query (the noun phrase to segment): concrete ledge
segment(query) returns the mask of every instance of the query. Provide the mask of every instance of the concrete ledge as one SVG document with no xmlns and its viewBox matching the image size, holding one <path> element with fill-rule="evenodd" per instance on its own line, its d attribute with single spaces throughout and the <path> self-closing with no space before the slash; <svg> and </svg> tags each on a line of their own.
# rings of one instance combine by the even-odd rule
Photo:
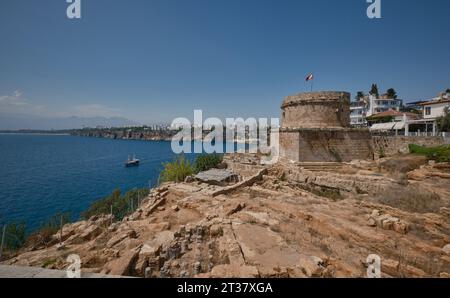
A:
<svg viewBox="0 0 450 298">
<path fill-rule="evenodd" d="M 0 278 L 67 278 L 66 271 L 60 270 L 53 270 L 37 267 L 28 267 L 16 266 L 0 265 Z M 125 278 L 121 276 L 106 275 L 104 274 L 87 273 L 82 273 L 81 276 L 83 278 Z"/>
<path fill-rule="evenodd" d="M 234 185 L 226 187 L 212 193 L 211 196 L 215 197 L 219 195 L 228 194 L 240 188 L 244 187 L 251 186 L 258 181 L 262 179 L 264 175 L 267 175 L 268 171 L 267 169 L 262 169 L 255 175 L 249 178 Z"/>
</svg>

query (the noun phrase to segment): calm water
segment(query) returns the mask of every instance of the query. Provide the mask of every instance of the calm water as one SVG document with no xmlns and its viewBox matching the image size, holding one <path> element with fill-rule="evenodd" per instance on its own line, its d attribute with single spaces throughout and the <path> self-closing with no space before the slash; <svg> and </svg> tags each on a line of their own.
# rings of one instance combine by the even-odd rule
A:
<svg viewBox="0 0 450 298">
<path fill-rule="evenodd" d="M 67 136 L 44 135 L 0 135 L 0 221 L 17 221 L 26 220 L 29 231 L 38 227 L 40 223 L 58 211 L 70 211 L 75 219 L 94 201 L 108 195 L 116 188 L 126 191 L 136 187 L 148 187 L 150 182 L 153 186 L 157 181 L 163 162 L 170 161 L 174 158 L 169 142 L 161 142 L 118 140 Z M 141 161 L 140 167 L 125 168 L 124 163 L 128 156 L 135 154 Z"/>
</svg>

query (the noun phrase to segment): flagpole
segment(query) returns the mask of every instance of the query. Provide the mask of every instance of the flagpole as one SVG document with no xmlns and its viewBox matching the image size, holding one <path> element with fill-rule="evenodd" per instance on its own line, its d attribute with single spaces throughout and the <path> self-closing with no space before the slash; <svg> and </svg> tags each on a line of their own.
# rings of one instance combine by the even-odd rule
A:
<svg viewBox="0 0 450 298">
<path fill-rule="evenodd" d="M 313 91 L 313 87 L 314 77 L 312 73 L 311 74 L 307 76 L 306 80 L 307 84 L 309 80 L 310 82 L 310 89 L 311 93 Z"/>
</svg>

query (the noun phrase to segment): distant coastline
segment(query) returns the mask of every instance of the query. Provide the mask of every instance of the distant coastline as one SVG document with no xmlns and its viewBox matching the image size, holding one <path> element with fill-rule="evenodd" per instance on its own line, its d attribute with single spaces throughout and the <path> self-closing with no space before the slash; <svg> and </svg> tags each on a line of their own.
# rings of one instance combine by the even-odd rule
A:
<svg viewBox="0 0 450 298">
<path fill-rule="evenodd" d="M 88 137 L 93 137 L 113 139 L 118 139 L 160 141 L 170 141 L 177 132 L 161 128 L 157 129 L 153 129 L 145 127 L 124 127 L 122 128 L 91 128 L 75 129 L 53 130 L 34 130 L 30 129 L 14 130 L 0 130 L 0 135 L 66 135 Z"/>
<path fill-rule="evenodd" d="M 47 133 L 41 132 L 0 132 L 0 135 L 48 135 L 61 136 L 65 136 L 72 135 L 69 133 L 55 133 L 45 132 Z"/>
<path fill-rule="evenodd" d="M 36 130 L 25 129 L 21 130 L 0 130 L 0 135 L 22 135 L 26 134 L 41 135 L 69 135 L 71 134 L 71 130 Z"/>
<path fill-rule="evenodd" d="M 98 138 L 102 138 L 116 140 L 129 140 L 152 141 L 172 141 L 174 136 L 180 131 L 176 130 L 172 130 L 164 127 L 153 128 L 145 126 L 141 126 L 139 127 L 126 127 L 104 128 L 88 128 L 64 130 L 0 130 L 0 135 L 59 135 Z M 234 143 L 252 144 L 256 144 L 257 140 L 253 139 L 249 139 L 246 132 L 246 138 L 243 140 L 235 139 Z M 194 140 L 202 141 L 206 140 L 208 135 L 212 131 L 208 130 L 203 130 L 201 139 L 196 139 Z M 223 140 L 226 140 L 226 133 L 224 129 Z"/>
<path fill-rule="evenodd" d="M 157 129 L 143 126 L 145 127 L 137 127 L 115 128 L 88 128 L 71 130 L 69 134 L 75 136 L 90 137 L 105 138 L 109 139 L 132 140 L 159 141 L 171 141 L 173 137 L 178 131 L 170 130 L 166 128 L 157 128 Z"/>
</svg>

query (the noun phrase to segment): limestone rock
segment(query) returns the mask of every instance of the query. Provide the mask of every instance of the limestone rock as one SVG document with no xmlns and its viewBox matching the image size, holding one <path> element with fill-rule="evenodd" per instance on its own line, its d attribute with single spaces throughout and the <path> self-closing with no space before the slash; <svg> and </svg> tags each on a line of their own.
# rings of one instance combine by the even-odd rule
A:
<svg viewBox="0 0 450 298">
<path fill-rule="evenodd" d="M 397 276 L 398 274 L 399 269 L 400 265 L 399 261 L 397 261 L 389 259 L 382 259 L 381 266 L 381 272 L 390 276 Z"/>
<path fill-rule="evenodd" d="M 324 263 L 322 259 L 314 256 L 302 256 L 299 262 L 299 265 L 304 273 L 309 277 L 320 277 L 322 273 L 325 268 L 323 265 Z"/>
<path fill-rule="evenodd" d="M 113 275 L 120 275 L 124 276 L 132 274 L 131 270 L 133 266 L 133 264 L 136 260 L 138 255 L 138 250 L 130 250 L 132 251 L 125 252 L 121 257 L 106 264 L 106 268 L 108 269 L 108 274 Z"/>
<path fill-rule="evenodd" d="M 108 248 L 110 248 L 114 246 L 119 243 L 128 238 L 132 238 L 136 237 L 136 232 L 133 230 L 130 230 L 126 231 L 116 235 L 109 239 L 105 246 Z"/>
<path fill-rule="evenodd" d="M 373 210 L 373 211 L 369 216 L 368 214 L 367 224 L 368 226 L 375 227 L 377 226 L 385 230 L 392 230 L 396 232 L 401 234 L 405 234 L 407 233 L 409 229 L 409 225 L 405 222 L 400 220 L 399 218 L 391 216 L 390 214 L 386 214 L 380 215 L 380 211 L 378 210 Z"/>
<path fill-rule="evenodd" d="M 170 229 L 170 227 L 171 227 L 169 222 L 161 222 L 157 223 L 152 223 L 148 225 L 148 229 L 151 231 L 156 232 L 160 232 L 165 231 Z"/>
<path fill-rule="evenodd" d="M 88 241 L 92 240 L 96 237 L 102 232 L 101 228 L 94 224 L 92 225 L 91 225 L 81 234 L 80 238 L 81 238 L 86 241 Z"/>
<path fill-rule="evenodd" d="M 230 264 L 228 265 L 220 265 L 213 267 L 208 277 L 217 278 L 258 278 L 259 274 L 258 270 L 256 266 L 249 266 L 245 265 L 241 266 L 234 264 Z"/>
<path fill-rule="evenodd" d="M 441 198 L 430 203 L 437 204 L 425 212 L 410 212 L 404 202 L 392 197 L 387 204 L 377 198 L 377 194 L 394 189 L 401 194 L 405 186 L 392 173 L 380 172 L 376 162 L 370 161 L 328 165 L 323 163 L 314 165 L 281 162 L 265 168 L 244 155 L 240 164 L 233 164 L 232 158 L 226 159 L 230 170 L 239 174 L 244 179 L 231 187 L 207 186 L 194 183 L 173 183 L 154 189 L 136 212 L 127 216 L 130 221 L 118 221 L 111 224 L 111 217 L 99 216 L 63 226 L 64 249 L 58 249 L 59 233 L 51 236 L 52 241 L 41 244 L 39 239 L 14 255 L 7 255 L 4 263 L 19 266 L 41 266 L 45 264 L 51 268 L 64 270 L 67 266 L 65 259 L 69 253 L 79 254 L 87 271 L 130 275 L 144 277 L 366 277 L 367 255 L 375 253 L 381 256 L 382 277 L 448 277 L 447 268 L 450 263 L 449 222 L 447 203 L 450 185 L 432 173 L 443 170 L 436 165 L 432 168 L 426 165 L 413 171 L 427 174 L 409 183 L 435 194 Z M 164 212 L 155 212 L 162 206 L 166 207 Z M 433 255 L 433 264 L 429 264 Z"/>
<path fill-rule="evenodd" d="M 188 176 L 186 177 L 184 182 L 187 183 L 191 183 L 195 182 L 195 178 L 192 176 Z"/>
<path fill-rule="evenodd" d="M 374 227 L 378 225 L 377 224 L 374 218 L 369 218 L 367 222 L 368 226 Z"/>
<path fill-rule="evenodd" d="M 449 255 L 450 255 L 450 244 L 446 244 L 448 245 L 445 245 L 442 249 L 443 252 Z"/>
<path fill-rule="evenodd" d="M 229 216 L 240 211 L 246 207 L 246 204 L 242 202 L 237 204 L 236 205 L 229 208 L 228 209 L 226 212 L 226 215 Z"/>
<path fill-rule="evenodd" d="M 395 232 L 402 234 L 406 234 L 408 231 L 409 225 L 404 222 L 394 222 L 393 227 Z"/>
<path fill-rule="evenodd" d="M 161 250 L 161 244 L 156 244 L 152 246 L 149 244 L 144 244 L 141 248 L 138 255 L 134 270 L 138 276 L 146 276 L 145 270 L 148 268 L 150 269 L 152 268 L 148 267 L 149 263 L 153 263 L 157 262 L 157 258 Z M 149 274 L 147 271 L 147 275 Z"/>
<path fill-rule="evenodd" d="M 223 230 L 221 226 L 222 225 L 216 224 L 215 224 L 210 227 L 210 236 L 213 237 L 217 237 L 222 235 L 223 234 Z"/>
</svg>

